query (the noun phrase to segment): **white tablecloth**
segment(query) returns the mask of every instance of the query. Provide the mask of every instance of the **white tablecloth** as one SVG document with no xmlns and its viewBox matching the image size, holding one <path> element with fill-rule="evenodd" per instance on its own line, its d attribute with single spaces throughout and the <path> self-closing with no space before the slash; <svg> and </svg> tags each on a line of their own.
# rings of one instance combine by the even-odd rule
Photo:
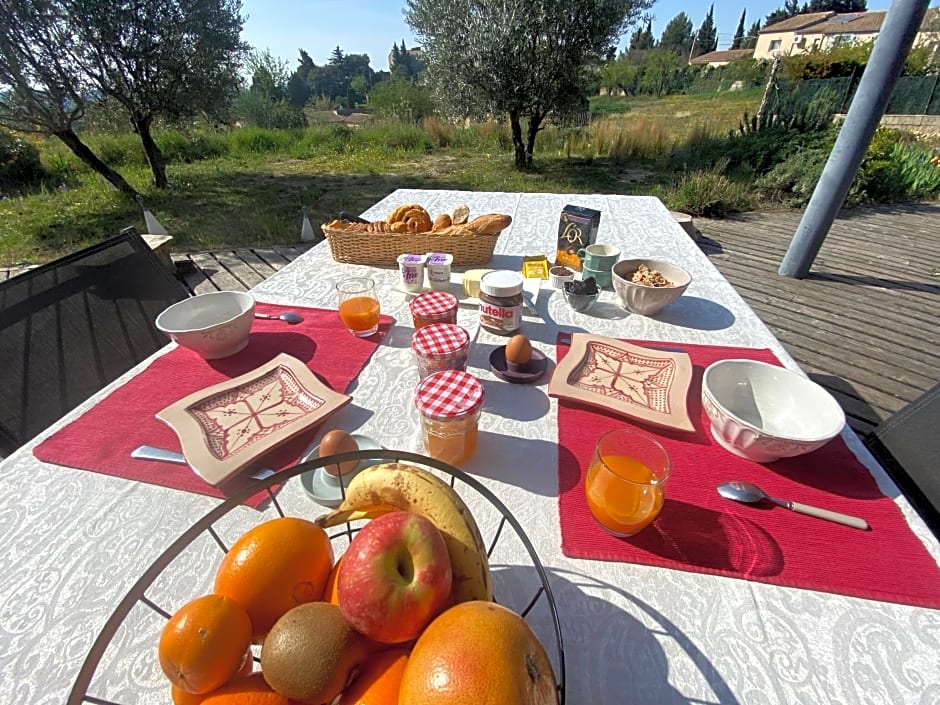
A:
<svg viewBox="0 0 940 705">
<path fill-rule="evenodd" d="M 479 452 L 464 468 L 487 485 L 520 521 L 549 572 L 565 639 L 567 703 L 656 705 L 686 703 L 914 704 L 940 701 L 940 612 L 648 566 L 569 559 L 561 553 L 557 498 L 557 404 L 545 394 L 545 382 L 532 387 L 498 381 L 488 368 L 489 352 L 506 340 L 477 329 L 474 311 L 462 307 L 459 320 L 475 333 L 470 369 L 484 381 L 487 395 Z M 3 703 L 63 703 L 94 638 L 127 590 L 175 538 L 218 503 L 215 499 L 38 462 L 31 454 L 32 442 L 0 464 L 5 500 L 0 511 L 0 695 Z M 618 337 L 771 348 L 787 365 L 796 366 L 780 344 L 672 218 L 659 199 L 648 197 L 398 190 L 368 211 L 366 217 L 380 218 L 400 203 L 419 202 L 435 215 L 466 203 L 473 213 L 508 212 L 515 220 L 499 239 L 491 267 L 519 269 L 522 254 L 553 255 L 560 211 L 568 203 L 602 210 L 598 241 L 619 244 L 625 256 L 652 256 L 681 263 L 694 277 L 686 295 L 655 318 L 628 315 L 616 306 L 609 291 L 587 315 L 569 310 L 559 292 L 543 286 L 533 315 L 523 318 L 523 332 L 553 360 L 556 331 L 586 331 Z M 412 331 L 406 296 L 397 290 L 398 270 L 336 264 L 324 242 L 252 290 L 258 300 L 278 304 L 335 308 L 334 284 L 354 271 L 374 276 L 383 310 L 398 321 L 353 386 L 353 404 L 335 417 L 335 424 L 370 436 L 388 448 L 419 451 L 418 420 L 410 398 L 418 376 L 409 345 Z M 143 605 L 129 615 L 101 663 L 89 692 L 119 702 L 168 702 L 168 687 L 156 664 L 155 637 L 163 619 Z M 221 553 L 209 538 L 198 540 L 148 591 L 148 597 L 169 610 L 208 590 Z M 501 601 L 517 608 L 534 577 L 519 559 L 520 545 L 502 540 L 494 556 L 495 582 Z M 936 561 L 940 553 L 935 540 L 849 430 L 845 440 L 872 470 L 886 494 L 893 496 Z M 322 511 L 293 479 L 277 496 L 286 513 L 313 517 Z M 217 532 L 229 542 L 262 518 L 242 506 L 217 523 Z M 528 618 L 551 644 L 550 620 L 543 601 Z M 125 379 L 142 370 L 146 362 L 77 409 L 36 441 L 80 414 Z M 485 533 L 496 521 L 486 514 L 481 520 Z"/>
</svg>

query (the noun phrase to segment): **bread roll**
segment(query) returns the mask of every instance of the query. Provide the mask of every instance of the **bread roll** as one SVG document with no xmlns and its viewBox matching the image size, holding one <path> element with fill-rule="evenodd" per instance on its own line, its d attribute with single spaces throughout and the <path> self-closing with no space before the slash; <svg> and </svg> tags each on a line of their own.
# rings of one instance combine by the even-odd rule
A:
<svg viewBox="0 0 940 705">
<path fill-rule="evenodd" d="M 499 233 L 511 224 L 512 220 L 511 216 L 502 214 L 493 213 L 479 216 L 467 223 L 467 226 L 480 235 L 495 235 Z"/>
</svg>

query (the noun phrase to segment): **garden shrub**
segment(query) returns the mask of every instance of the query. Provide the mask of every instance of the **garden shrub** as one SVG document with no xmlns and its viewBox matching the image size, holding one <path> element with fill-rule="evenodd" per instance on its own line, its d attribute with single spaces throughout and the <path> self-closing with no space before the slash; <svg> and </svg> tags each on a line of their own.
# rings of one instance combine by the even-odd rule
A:
<svg viewBox="0 0 940 705">
<path fill-rule="evenodd" d="M 876 131 L 861 167 L 860 176 L 867 199 L 874 202 L 888 202 L 902 200 L 915 200 L 940 196 L 940 166 L 934 158 L 934 152 L 918 143 L 912 134 L 901 131 L 881 128 Z"/>
<path fill-rule="evenodd" d="M 817 184 L 823 169 L 828 159 L 832 144 L 818 143 L 806 146 L 796 145 L 783 160 L 779 162 L 755 181 L 755 189 L 761 197 L 788 207 L 802 207 L 808 203 Z M 857 204 L 862 196 L 856 187 L 850 194 L 847 200 L 848 205 Z"/>
<path fill-rule="evenodd" d="M 403 122 L 418 124 L 426 117 L 434 113 L 434 103 L 429 90 L 411 80 L 400 78 L 392 78 L 391 80 L 383 81 L 373 86 L 368 95 L 368 102 L 370 106 L 378 115 L 399 120 Z"/>
<path fill-rule="evenodd" d="M 723 217 L 731 213 L 744 211 L 752 207 L 746 184 L 736 182 L 722 173 L 725 165 L 719 164 L 715 171 L 696 171 L 681 176 L 673 188 L 667 191 L 663 196 L 670 208 L 695 216 L 712 217 Z"/>
<path fill-rule="evenodd" d="M 623 98 L 608 96 L 594 96 L 589 99 L 590 110 L 592 117 L 596 116 L 628 113 L 631 108 Z"/>
<path fill-rule="evenodd" d="M 438 118 L 433 116 L 426 116 L 423 121 L 423 127 L 434 146 L 438 148 L 446 148 L 452 144 L 454 136 L 454 129 L 453 125 L 444 122 Z"/>
<path fill-rule="evenodd" d="M 103 162 L 113 167 L 125 165 L 144 165 L 148 162 L 139 137 L 131 132 L 123 134 L 96 134 L 88 137 L 87 142 L 89 146 Z"/>
<path fill-rule="evenodd" d="M 39 152 L 36 147 L 23 139 L 0 129 L 0 192 L 14 191 L 33 186 L 41 182 L 46 174 L 41 163 Z"/>
<path fill-rule="evenodd" d="M 367 130 L 359 130 L 351 131 L 350 137 L 353 145 L 362 145 L 381 146 L 398 150 L 428 152 L 433 149 L 431 139 L 424 129 L 414 124 L 395 121 L 384 121 L 380 122 L 373 122 Z"/>
<path fill-rule="evenodd" d="M 285 152 L 294 144 L 301 134 L 297 130 L 270 129 L 258 127 L 243 127 L 232 132 L 230 139 L 232 154 L 261 154 Z"/>
<path fill-rule="evenodd" d="M 191 163 L 197 161 L 225 156 L 228 151 L 228 144 L 222 137 L 216 134 L 201 132 L 188 133 L 178 130 L 170 130 L 157 135 L 156 140 L 159 148 L 166 159 L 171 162 Z"/>
</svg>

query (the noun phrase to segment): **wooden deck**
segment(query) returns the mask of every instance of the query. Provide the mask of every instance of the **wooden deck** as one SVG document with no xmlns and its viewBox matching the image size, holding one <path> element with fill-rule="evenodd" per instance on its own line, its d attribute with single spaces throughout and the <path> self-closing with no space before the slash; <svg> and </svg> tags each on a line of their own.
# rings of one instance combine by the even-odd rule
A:
<svg viewBox="0 0 940 705">
<path fill-rule="evenodd" d="M 862 435 L 940 380 L 940 204 L 873 208 L 843 213 L 834 224 L 807 278 L 800 280 L 778 276 L 777 271 L 803 211 L 755 212 L 723 220 L 695 219 L 702 236 L 700 247 L 763 320 L 808 375 L 831 391 L 846 411 L 849 424 Z M 195 294 L 225 289 L 243 291 L 259 283 L 311 247 L 306 242 L 291 245 L 172 255 L 182 279 Z M 0 269 L 0 280 L 12 274 Z"/>
<path fill-rule="evenodd" d="M 940 376 L 940 204 L 873 208 L 843 213 L 834 223 L 807 278 L 798 280 L 776 274 L 801 217 L 802 210 L 747 214 L 724 220 L 695 219 L 703 238 L 701 248 L 767 325 L 808 375 L 831 391 L 846 411 L 850 425 L 861 435 L 934 385 Z"/>
<path fill-rule="evenodd" d="M 173 253 L 172 257 L 177 267 L 178 275 L 193 293 L 198 294 L 221 290 L 246 290 L 258 284 L 299 256 L 315 243 L 297 243 L 292 245 L 257 248 L 245 248 L 198 253 L 180 254 Z"/>
</svg>

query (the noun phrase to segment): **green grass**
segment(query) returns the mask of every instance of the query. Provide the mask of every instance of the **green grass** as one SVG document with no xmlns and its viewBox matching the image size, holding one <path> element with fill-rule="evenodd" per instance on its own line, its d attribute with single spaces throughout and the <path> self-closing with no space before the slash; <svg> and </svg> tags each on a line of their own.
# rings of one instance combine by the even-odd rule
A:
<svg viewBox="0 0 940 705">
<path fill-rule="evenodd" d="M 608 101 L 608 113 L 583 131 L 550 127 L 537 137 L 534 171 L 521 173 L 513 169 L 511 145 L 505 127 L 485 123 L 465 129 L 443 124 L 425 127 L 379 122 L 365 129 L 349 130 L 337 125 L 315 125 L 305 130 L 272 131 L 246 128 L 226 134 L 170 131 L 157 138 L 172 160 L 168 169 L 172 189 L 154 190 L 139 143 L 133 135 L 92 135 L 87 138 L 144 196 L 145 203 L 174 238 L 177 252 L 295 242 L 299 239 L 303 206 L 308 207 L 314 227 L 335 217 L 340 210 L 361 212 L 399 188 L 411 188 L 576 193 L 660 194 L 668 204 L 676 182 L 667 165 L 669 153 L 697 130 L 725 132 L 735 126 L 746 108 L 753 113 L 760 94 L 727 94 L 720 98 L 619 99 L 624 111 L 617 114 Z M 97 241 L 129 225 L 145 230 L 141 209 L 79 163 L 57 141 L 41 141 L 41 157 L 54 176 L 44 188 L 0 200 L 0 266 L 43 262 Z M 641 168 L 652 174 L 644 183 L 625 178 L 625 172 Z"/>
</svg>

